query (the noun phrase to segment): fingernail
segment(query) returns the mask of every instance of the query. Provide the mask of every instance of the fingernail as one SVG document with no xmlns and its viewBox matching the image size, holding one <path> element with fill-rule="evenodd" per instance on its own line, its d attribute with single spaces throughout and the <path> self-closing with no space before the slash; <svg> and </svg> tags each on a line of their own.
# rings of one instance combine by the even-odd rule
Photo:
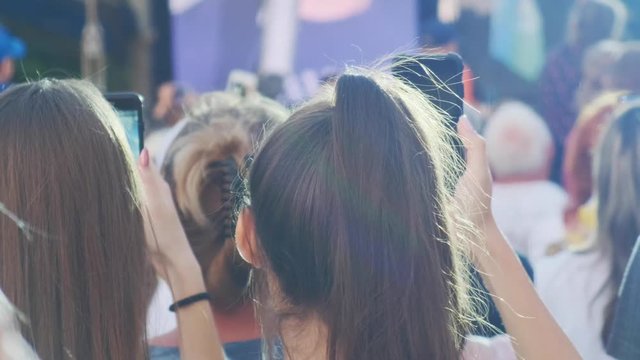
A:
<svg viewBox="0 0 640 360">
<path fill-rule="evenodd" d="M 149 154 L 147 148 L 144 148 L 141 152 L 139 158 L 139 162 L 141 166 L 146 168 L 147 167 L 149 166 Z"/>
</svg>

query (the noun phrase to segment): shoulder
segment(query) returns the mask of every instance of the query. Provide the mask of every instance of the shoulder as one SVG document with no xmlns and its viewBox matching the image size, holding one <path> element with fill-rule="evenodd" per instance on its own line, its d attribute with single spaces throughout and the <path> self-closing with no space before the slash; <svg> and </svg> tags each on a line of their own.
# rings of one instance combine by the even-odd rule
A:
<svg viewBox="0 0 640 360">
<path fill-rule="evenodd" d="M 607 270 L 610 264 L 610 259 L 604 251 L 597 247 L 582 251 L 563 250 L 556 254 L 542 258 L 535 267 L 537 277 L 540 281 L 540 285 L 554 285 L 565 286 L 568 282 L 574 284 L 584 282 L 594 284 L 598 289 L 602 284 L 608 278 L 609 274 Z"/>
<path fill-rule="evenodd" d="M 464 349 L 462 355 L 462 360 L 516 360 L 517 358 L 516 354 L 512 346 L 510 339 L 507 335 L 501 335 L 490 338 L 471 336 L 467 337 Z"/>
<path fill-rule="evenodd" d="M 568 202 L 568 196 L 566 191 L 562 187 L 557 184 L 550 181 L 544 181 L 541 186 L 543 188 L 541 192 L 545 195 L 549 202 L 549 205 L 560 208 L 564 209 Z"/>
</svg>

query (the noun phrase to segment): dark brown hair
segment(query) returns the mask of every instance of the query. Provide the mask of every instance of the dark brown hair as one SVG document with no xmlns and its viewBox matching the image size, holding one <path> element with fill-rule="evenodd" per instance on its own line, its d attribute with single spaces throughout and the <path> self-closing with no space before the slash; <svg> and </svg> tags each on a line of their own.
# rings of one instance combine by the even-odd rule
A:
<svg viewBox="0 0 640 360">
<path fill-rule="evenodd" d="M 124 140 L 124 132 L 114 112 L 98 91 L 87 82 L 72 80 L 43 80 L 32 83 L 14 86 L 0 96 L 0 201 L 24 223 L 21 228 L 5 216 L 0 217 L 0 285 L 8 297 L 25 316 L 27 321 L 22 330 L 24 336 L 44 359 L 140 359 L 145 357 L 145 319 L 154 277 L 146 255 L 144 231 L 132 158 Z"/>
<path fill-rule="evenodd" d="M 379 73 L 361 71 L 340 76 L 335 86 L 298 110 L 267 139 L 252 164 L 249 179 L 250 201 L 265 267 L 254 270 L 257 301 L 268 341 L 272 345 L 286 320 L 314 316 L 322 320 L 328 329 L 327 355 L 331 359 L 406 359 L 459 359 L 467 312 L 466 287 L 460 253 L 461 242 L 452 224 L 449 189 L 456 173 L 456 154 L 448 144 L 444 118 L 416 90 L 389 76 Z"/>
<path fill-rule="evenodd" d="M 170 184 L 181 219 L 191 246 L 200 264 L 215 306 L 220 310 L 230 310 L 245 303 L 250 268 L 237 253 L 233 239 L 235 226 L 233 184 L 238 178 L 246 157 L 253 152 L 266 131 L 286 118 L 287 112 L 283 107 L 272 101 L 257 95 L 245 97 L 231 93 L 215 92 L 202 95 L 187 111 L 191 120 L 170 146 L 169 155 L 165 162 L 165 178 Z"/>
<path fill-rule="evenodd" d="M 606 253 L 611 259 L 609 283 L 615 293 L 620 287 L 628 260 L 636 240 L 640 234 L 640 101 L 636 100 L 627 105 L 618 113 L 605 132 L 598 152 L 597 163 L 598 231 L 597 235 L 598 245 L 603 247 Z M 606 309 L 604 326 L 602 332 L 604 342 L 606 342 L 615 310 L 616 298 L 614 297 L 609 303 Z"/>
</svg>

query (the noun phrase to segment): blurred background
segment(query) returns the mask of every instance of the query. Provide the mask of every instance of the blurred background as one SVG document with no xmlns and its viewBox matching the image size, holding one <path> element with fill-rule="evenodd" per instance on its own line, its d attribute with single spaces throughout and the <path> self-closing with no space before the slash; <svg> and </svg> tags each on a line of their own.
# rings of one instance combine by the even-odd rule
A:
<svg viewBox="0 0 640 360">
<path fill-rule="evenodd" d="M 187 112 L 197 95 L 218 90 L 238 91 L 241 96 L 258 92 L 291 107 L 311 97 L 323 83 L 332 81 L 348 65 L 369 65 L 402 53 L 459 53 L 464 61 L 463 79 L 466 116 L 487 139 L 490 161 L 494 176 L 493 205 L 499 224 L 517 251 L 529 258 L 536 269 L 536 282 L 543 298 L 561 324 L 559 314 L 566 313 L 565 324 L 575 324 L 572 341 L 585 333 L 592 337 L 576 345 L 588 354 L 605 353 L 599 340 L 601 323 L 575 323 L 575 303 L 586 299 L 572 276 L 587 274 L 586 269 L 605 277 L 601 268 L 577 263 L 575 272 L 538 270 L 538 260 L 567 248 L 582 251 L 592 245 L 597 231 L 597 202 L 592 158 L 602 129 L 613 120 L 616 110 L 640 98 L 640 0 L 0 0 L 0 91 L 15 83 L 46 77 L 87 78 L 104 91 L 134 91 L 145 96 L 146 147 L 154 154 L 163 154 L 193 114 Z M 149 314 L 161 314 L 149 324 L 149 338 L 174 330 L 175 318 L 164 310 L 173 302 L 167 286 L 159 289 Z M 553 309 L 560 289 L 568 295 L 568 311 Z M 585 309 L 584 320 L 591 317 L 593 301 Z M 623 240 L 636 239 L 637 231 Z M 153 160 L 163 165 L 162 155 Z M 612 160 L 611 170 L 620 167 Z"/>
<path fill-rule="evenodd" d="M 21 0 L 0 2 L 0 48 L 14 48 L 0 51 L 0 58 L 13 57 L 14 74 L 11 79 L 0 79 L 0 83 L 15 82 L 44 77 L 87 77 L 108 91 L 133 90 L 144 95 L 148 102 L 155 102 L 157 88 L 164 82 L 173 81 L 196 92 L 223 89 L 237 82 L 255 87 L 264 94 L 281 99 L 284 103 L 295 103 L 311 95 L 320 83 L 340 71 L 345 63 L 367 64 L 386 55 L 420 47 L 440 47 L 460 52 L 474 76 L 474 97 L 479 103 L 494 104 L 506 97 L 522 100 L 534 105 L 538 103 L 536 85 L 548 53 L 564 41 L 571 5 L 582 0 Z M 627 39 L 639 38 L 640 32 L 638 17 L 640 4 L 637 0 L 625 0 L 630 15 L 626 33 Z"/>
</svg>

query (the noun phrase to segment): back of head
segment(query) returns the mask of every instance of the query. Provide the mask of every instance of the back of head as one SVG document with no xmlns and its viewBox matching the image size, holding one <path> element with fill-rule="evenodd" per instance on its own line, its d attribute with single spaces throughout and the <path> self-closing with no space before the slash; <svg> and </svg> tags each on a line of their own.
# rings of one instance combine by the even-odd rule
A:
<svg viewBox="0 0 640 360">
<path fill-rule="evenodd" d="M 612 65 L 622 54 L 625 48 L 625 43 L 617 40 L 603 40 L 593 45 L 587 49 L 583 61 L 583 74 L 589 74 L 598 72 L 598 70 L 602 71 Z"/>
<path fill-rule="evenodd" d="M 634 92 L 640 92 L 640 74 L 638 71 L 638 64 L 640 64 L 640 41 L 625 43 L 622 53 L 613 64 L 611 71 L 611 85 L 613 89 L 620 90 L 626 90 Z"/>
<path fill-rule="evenodd" d="M 216 92 L 202 95 L 188 110 L 190 121 L 170 146 L 168 158 L 165 162 L 165 177 L 171 186 L 181 219 L 191 245 L 203 271 L 208 290 L 213 295 L 213 302 L 219 311 L 230 310 L 245 303 L 249 271 L 249 267 L 236 252 L 232 235 L 234 228 L 233 183 L 238 177 L 247 156 L 249 156 L 267 131 L 284 120 L 287 113 L 283 107 L 274 102 L 259 96 L 244 97 L 229 93 Z"/>
<path fill-rule="evenodd" d="M 266 131 L 276 124 L 283 121 L 288 115 L 287 111 L 283 106 L 271 99 L 255 94 L 250 94 L 245 96 L 229 92 L 212 92 L 201 96 L 190 106 L 186 110 L 188 117 L 198 122 L 208 124 L 219 122 L 239 123 L 248 129 L 251 141 L 253 145 L 257 145 L 262 139 Z"/>
<path fill-rule="evenodd" d="M 580 85 L 575 96 L 576 107 L 579 112 L 595 98 L 611 86 L 610 82 L 611 73 L 613 66 L 621 56 L 625 48 L 624 43 L 616 40 L 605 40 L 597 43 L 587 49 L 584 56 L 582 64 L 582 77 L 580 81 Z"/>
<path fill-rule="evenodd" d="M 266 330 L 275 325 L 276 334 L 288 320 L 319 318 L 327 327 L 327 353 L 329 359 L 458 359 L 461 345 L 463 297 L 457 243 L 450 223 L 446 182 L 452 179 L 456 155 L 446 141 L 444 119 L 416 90 L 385 74 L 364 72 L 339 76 L 335 87 L 298 110 L 268 138 L 253 162 L 249 179 L 250 201 L 261 253 L 266 264 L 255 272 L 255 286 Z"/>
<path fill-rule="evenodd" d="M 146 308 L 150 295 L 152 273 L 146 259 L 143 223 L 137 196 L 138 192 L 132 165 L 133 160 L 127 149 L 124 133 L 113 110 L 95 87 L 85 82 L 72 80 L 43 80 L 15 86 L 0 96 L 0 167 L 3 173 L 0 179 L 0 202 L 20 220 L 18 227 L 9 217 L 0 216 L 0 285 L 8 297 L 28 319 L 22 333 L 39 354 L 49 359 L 111 359 L 142 358 Z"/>
<path fill-rule="evenodd" d="M 621 283 L 625 268 L 636 239 L 640 233 L 640 102 L 635 101 L 619 111 L 603 136 L 596 161 L 597 166 L 596 175 L 598 202 L 598 242 L 612 255 L 612 269 L 611 276 L 612 288 L 618 289 Z M 612 307 L 609 311 L 607 325 L 612 317 Z M 608 329 L 605 325 L 604 336 Z"/>
<path fill-rule="evenodd" d="M 626 7 L 618 0 L 585 0 L 583 1 L 576 1 L 569 18 L 569 22 L 568 39 L 569 43 L 580 48 L 584 49 L 602 40 L 609 39 L 620 39 L 624 32 L 627 16 Z"/>
<path fill-rule="evenodd" d="M 492 171 L 497 181 L 512 178 L 524 178 L 535 176 L 545 175 L 548 170 L 553 148 L 553 144 L 551 134 L 542 118 L 532 109 L 523 103 L 517 102 L 506 102 L 498 107 L 489 120 L 484 135 L 486 139 L 488 157 Z"/>
</svg>

